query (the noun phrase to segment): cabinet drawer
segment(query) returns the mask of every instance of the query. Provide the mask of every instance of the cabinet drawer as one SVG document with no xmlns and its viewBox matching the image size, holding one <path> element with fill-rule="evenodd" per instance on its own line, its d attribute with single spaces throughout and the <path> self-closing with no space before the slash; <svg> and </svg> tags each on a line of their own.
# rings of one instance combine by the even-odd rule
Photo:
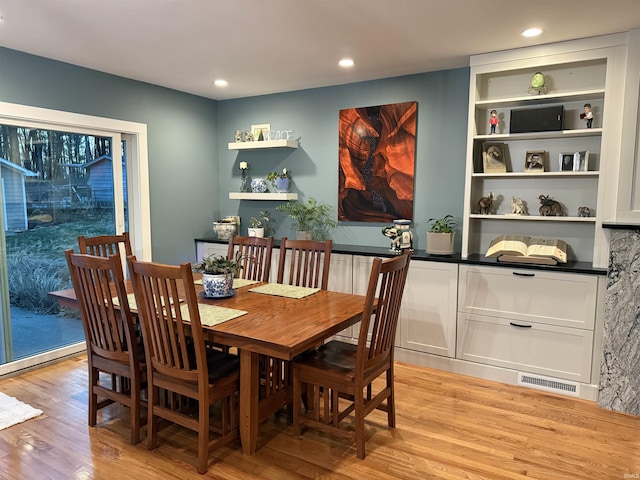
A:
<svg viewBox="0 0 640 480">
<path fill-rule="evenodd" d="M 461 265 L 459 273 L 459 288 L 458 311 L 468 313 L 500 317 L 518 320 L 579 328 L 593 329 L 595 318 L 596 305 L 597 277 L 588 275 L 510 268 Z"/>
<path fill-rule="evenodd" d="M 593 339 L 593 331 L 564 327 L 461 313 L 458 317 L 457 358 L 464 360 L 550 376 L 573 381 L 589 382 L 591 375 L 591 362 Z"/>
</svg>

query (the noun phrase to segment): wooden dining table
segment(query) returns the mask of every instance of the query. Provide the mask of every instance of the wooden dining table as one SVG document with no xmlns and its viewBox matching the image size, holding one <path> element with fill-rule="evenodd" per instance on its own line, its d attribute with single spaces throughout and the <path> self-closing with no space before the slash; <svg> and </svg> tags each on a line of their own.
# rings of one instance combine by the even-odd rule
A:
<svg viewBox="0 0 640 480">
<path fill-rule="evenodd" d="M 239 401 L 240 423 L 240 436 L 244 455 L 252 455 L 256 451 L 260 422 L 292 398 L 290 392 L 283 392 L 280 398 L 260 399 L 260 378 L 259 357 L 263 355 L 289 361 L 335 334 L 359 321 L 363 312 L 364 296 L 324 290 L 320 290 L 302 298 L 292 298 L 249 291 L 265 283 L 258 283 L 235 289 L 235 293 L 232 297 L 221 299 L 206 298 L 200 294 L 204 288 L 196 283 L 199 302 L 248 312 L 241 316 L 213 326 L 202 325 L 208 339 L 218 344 L 237 348 L 240 356 L 240 397 Z M 73 288 L 49 293 L 63 306 L 78 308 Z M 127 281 L 127 290 L 131 291 L 131 285 Z"/>
</svg>

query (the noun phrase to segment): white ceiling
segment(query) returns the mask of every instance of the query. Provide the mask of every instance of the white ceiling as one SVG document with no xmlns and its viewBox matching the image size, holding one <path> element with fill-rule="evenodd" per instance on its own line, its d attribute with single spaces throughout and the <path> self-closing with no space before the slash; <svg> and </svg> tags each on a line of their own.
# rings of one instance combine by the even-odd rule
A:
<svg viewBox="0 0 640 480">
<path fill-rule="evenodd" d="M 640 0 L 216 0 L 0 0 L 0 46 L 49 58 L 214 99 L 237 98 L 405 75 L 468 65 L 470 55 L 558 41 L 626 31 L 640 27 Z M 533 40 L 520 37 L 520 31 L 532 26 L 544 28 L 543 35 Z M 351 56 L 356 63 L 354 68 L 345 71 L 337 66 L 338 59 Z M 225 78 L 230 85 L 222 90 L 212 85 L 215 78 Z"/>
</svg>

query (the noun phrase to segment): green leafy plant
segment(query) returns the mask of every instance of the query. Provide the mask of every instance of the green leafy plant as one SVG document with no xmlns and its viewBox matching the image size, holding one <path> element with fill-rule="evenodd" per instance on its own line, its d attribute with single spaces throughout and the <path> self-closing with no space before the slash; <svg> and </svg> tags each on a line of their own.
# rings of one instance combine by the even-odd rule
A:
<svg viewBox="0 0 640 480">
<path fill-rule="evenodd" d="M 251 217 L 249 223 L 249 228 L 264 228 L 265 234 L 270 235 L 274 234 L 274 229 L 271 224 L 273 221 L 273 219 L 268 211 L 260 211 L 257 217 Z"/>
<path fill-rule="evenodd" d="M 290 180 L 292 180 L 290 173 L 287 168 L 283 168 L 282 172 L 278 173 L 274 171 L 268 173 L 266 177 L 267 181 L 275 181 L 276 178 L 287 178 Z"/>
<path fill-rule="evenodd" d="M 331 218 L 331 206 L 327 204 L 320 204 L 313 198 L 309 198 L 305 204 L 298 201 L 293 201 L 282 204 L 276 207 L 276 210 L 287 214 L 292 220 L 292 229 L 299 231 L 310 231 L 314 240 L 325 240 L 328 236 L 328 231 L 337 227 L 337 222 Z"/>
<path fill-rule="evenodd" d="M 428 232 L 441 233 L 450 233 L 454 232 L 457 225 L 456 219 L 451 215 L 447 215 L 441 218 L 432 218 L 427 221 L 430 225 Z"/>
<path fill-rule="evenodd" d="M 230 259 L 222 255 L 213 254 L 204 258 L 201 262 L 193 264 L 193 270 L 205 274 L 217 275 L 226 274 L 231 274 L 235 275 L 242 267 L 242 256 L 238 253 L 234 259 Z"/>
</svg>

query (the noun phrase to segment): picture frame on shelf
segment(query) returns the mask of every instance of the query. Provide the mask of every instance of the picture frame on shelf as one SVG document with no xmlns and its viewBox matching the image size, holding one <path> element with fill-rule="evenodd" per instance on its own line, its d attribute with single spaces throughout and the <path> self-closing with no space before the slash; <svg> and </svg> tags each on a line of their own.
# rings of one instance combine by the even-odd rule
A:
<svg viewBox="0 0 640 480">
<path fill-rule="evenodd" d="M 574 171 L 574 160 L 575 152 L 561 152 L 559 155 L 559 171 Z"/>
<path fill-rule="evenodd" d="M 507 173 L 506 162 L 506 148 L 504 143 L 485 142 L 482 146 L 483 172 L 486 173 Z"/>
<path fill-rule="evenodd" d="M 253 140 L 258 141 L 261 134 L 262 134 L 262 140 L 268 140 L 269 133 L 270 129 L 270 124 L 257 124 L 255 125 L 251 125 L 251 132 L 253 135 Z"/>
<path fill-rule="evenodd" d="M 546 151 L 542 150 L 537 150 L 533 151 L 527 151 L 526 153 L 524 171 L 528 173 L 537 173 L 544 172 L 545 157 Z"/>
<path fill-rule="evenodd" d="M 585 150 L 586 151 L 579 151 L 574 153 L 573 162 L 573 171 L 588 171 L 588 163 L 589 151 Z"/>
</svg>

